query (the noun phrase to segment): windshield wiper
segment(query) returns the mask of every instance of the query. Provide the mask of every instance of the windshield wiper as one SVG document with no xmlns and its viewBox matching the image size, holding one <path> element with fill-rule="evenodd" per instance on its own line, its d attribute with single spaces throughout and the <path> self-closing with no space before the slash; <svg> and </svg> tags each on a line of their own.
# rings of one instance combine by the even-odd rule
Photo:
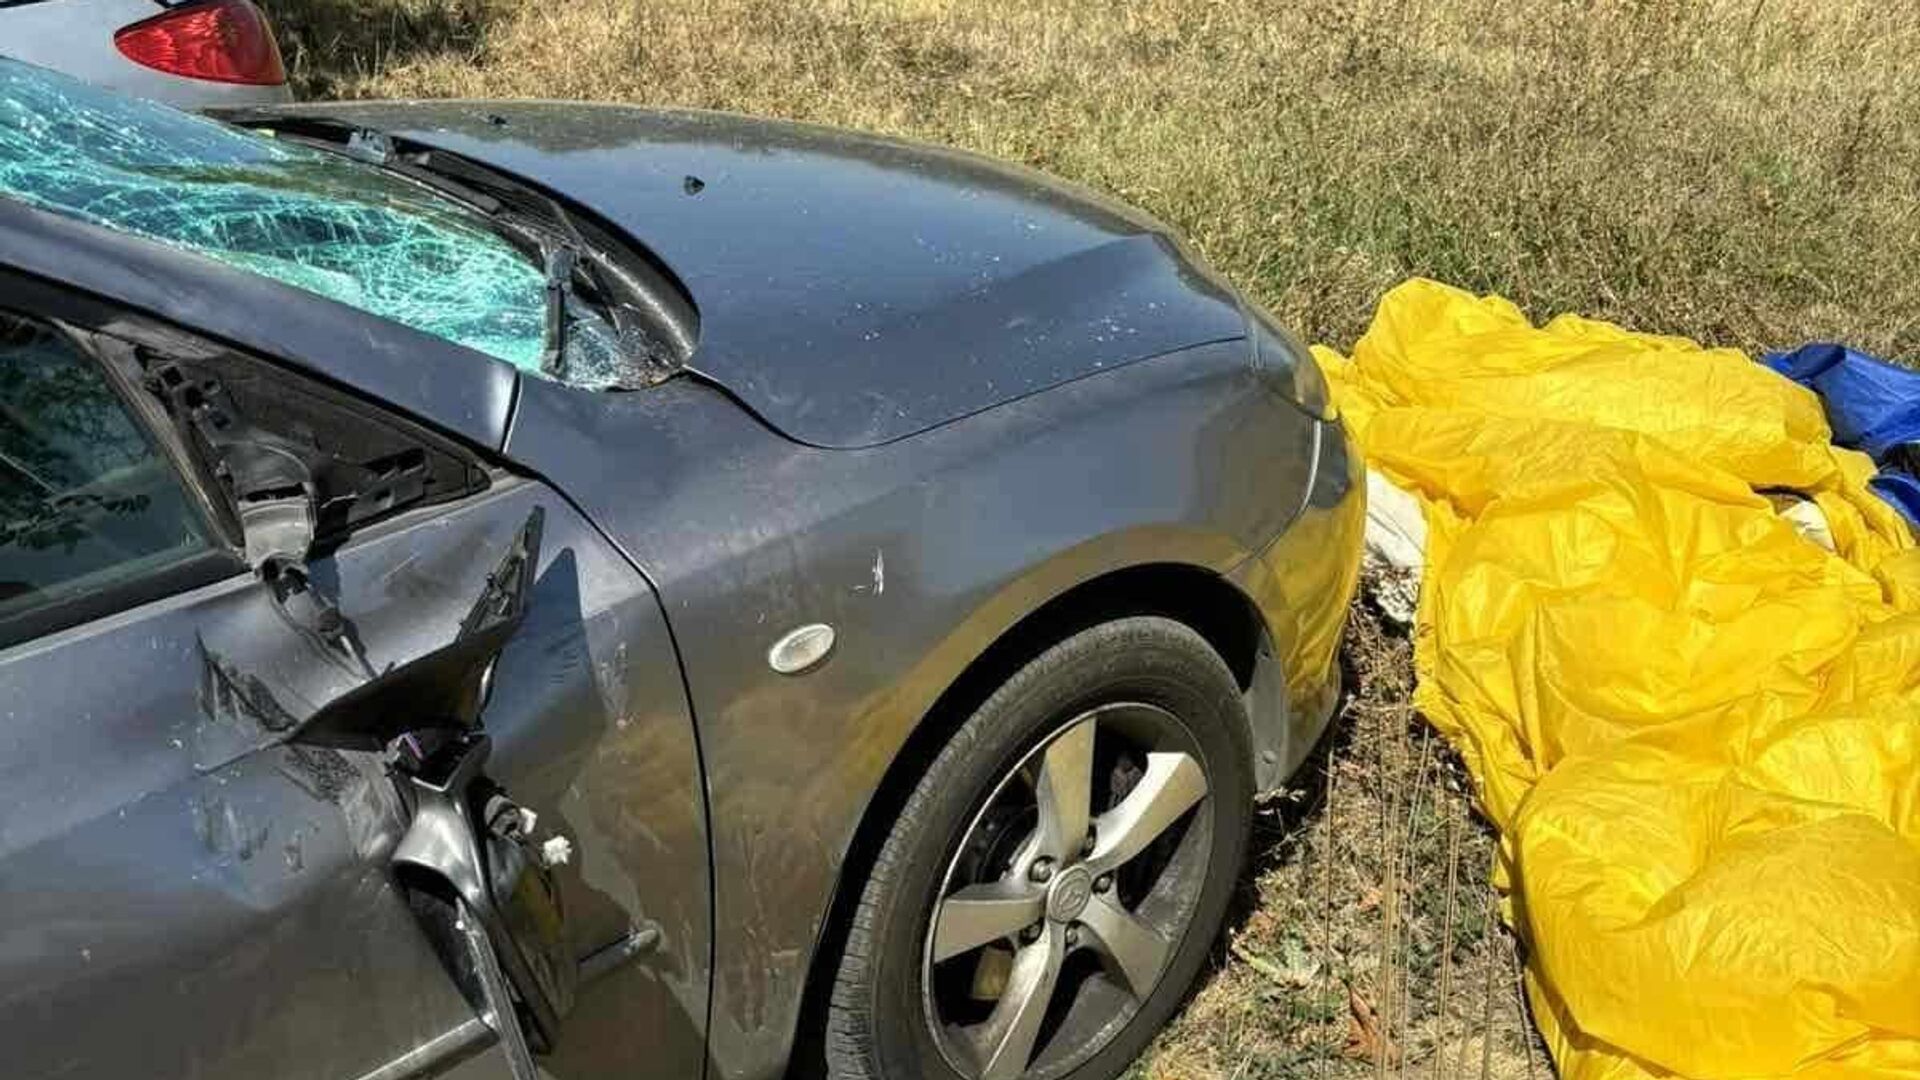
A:
<svg viewBox="0 0 1920 1080">
<path fill-rule="evenodd" d="M 660 339 L 659 328 L 648 316 L 643 286 L 635 285 L 629 272 L 606 256 L 597 225 L 579 220 L 572 209 L 544 191 L 455 153 L 414 143 L 379 130 L 332 117 L 254 108 L 216 110 L 220 118 L 352 159 L 404 178 L 469 207 L 488 219 L 494 232 L 543 266 L 545 294 L 545 333 L 538 370 L 549 377 L 562 380 L 567 365 L 566 348 L 571 323 L 577 318 L 590 318 L 619 354 L 624 371 L 607 385 L 628 388 L 657 384 L 680 370 L 680 355 Z"/>
<path fill-rule="evenodd" d="M 578 253 L 570 247 L 554 247 L 547 252 L 545 263 L 545 341 L 539 369 L 554 380 L 562 380 L 564 372 L 566 333 L 568 318 L 567 307 L 572 297 L 573 275 L 578 264 Z"/>
<path fill-rule="evenodd" d="M 349 137 L 345 151 L 384 169 L 391 170 L 475 206 L 491 217 L 511 215 L 528 223 L 520 229 L 536 232 L 543 264 L 545 297 L 545 337 L 538 370 L 557 381 L 565 381 L 567 332 L 573 316 L 571 306 L 579 300 L 574 289 L 575 274 L 585 271 L 597 291 L 602 284 L 587 253 L 593 250 L 566 208 L 548 195 L 493 176 L 457 155 L 429 149 L 401 153 L 385 133 L 357 128 Z M 608 309 L 609 321 L 619 322 L 616 311 Z"/>
</svg>

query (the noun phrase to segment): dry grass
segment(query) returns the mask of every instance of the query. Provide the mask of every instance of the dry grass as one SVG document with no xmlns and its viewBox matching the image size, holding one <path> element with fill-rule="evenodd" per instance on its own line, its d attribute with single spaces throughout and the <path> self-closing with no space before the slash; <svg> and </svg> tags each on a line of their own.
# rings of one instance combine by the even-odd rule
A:
<svg viewBox="0 0 1920 1080">
<path fill-rule="evenodd" d="M 1311 339 L 1349 344 L 1386 286 L 1415 273 L 1513 297 L 1537 317 L 1568 310 L 1751 349 L 1831 336 L 1913 360 L 1920 355 L 1920 245 L 1915 245 L 1920 148 L 1920 13 L 1880 0 L 595 0 L 268 0 L 302 91 L 311 95 L 576 97 L 732 109 L 908 134 L 1023 161 L 1118 194 L 1171 222 L 1220 268 Z M 1490 836 L 1468 811 L 1457 766 L 1408 710 L 1407 644 L 1361 608 L 1349 653 L 1356 689 L 1310 793 L 1262 815 L 1260 853 L 1230 952 L 1138 1072 L 1156 1078 L 1547 1076 L 1548 1066 L 1524 1027 L 1511 939 L 1489 919 Z"/>
<path fill-rule="evenodd" d="M 1314 341 L 1350 343 L 1384 287 L 1413 273 L 1512 296 L 1535 314 L 1572 310 L 1747 348 L 1836 336 L 1878 350 L 1920 356 L 1920 268 L 1914 178 L 1920 174 L 1920 16 L 1912 6 L 1875 0 L 717 0 L 269 0 L 303 91 L 335 95 L 580 97 L 733 109 L 909 134 L 1025 161 L 1117 193 L 1177 225 L 1217 265 Z"/>
</svg>

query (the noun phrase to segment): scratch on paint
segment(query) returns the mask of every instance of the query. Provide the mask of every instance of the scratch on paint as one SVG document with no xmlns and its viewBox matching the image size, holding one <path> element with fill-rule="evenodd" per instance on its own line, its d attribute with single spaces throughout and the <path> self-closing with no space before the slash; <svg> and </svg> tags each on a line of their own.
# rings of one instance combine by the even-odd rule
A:
<svg viewBox="0 0 1920 1080">
<path fill-rule="evenodd" d="M 249 824 L 243 821 L 235 807 L 225 799 L 216 795 L 209 797 L 196 796 L 189 799 L 189 807 L 195 832 L 208 852 L 217 856 L 236 856 L 242 861 L 249 861 L 266 842 L 270 831 L 270 823 Z"/>
<path fill-rule="evenodd" d="M 872 570 L 873 592 L 876 597 L 884 593 L 885 577 L 884 554 L 883 550 L 877 550 Z"/>
</svg>

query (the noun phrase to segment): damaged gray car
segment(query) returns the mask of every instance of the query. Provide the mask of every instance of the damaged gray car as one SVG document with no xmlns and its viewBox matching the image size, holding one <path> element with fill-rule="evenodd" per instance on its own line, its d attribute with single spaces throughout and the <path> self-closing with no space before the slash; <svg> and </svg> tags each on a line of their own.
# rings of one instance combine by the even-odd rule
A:
<svg viewBox="0 0 1920 1080">
<path fill-rule="evenodd" d="M 1363 508 L 1358 465 L 1307 351 L 1140 214 L 1021 169 L 942 149 L 738 116 L 548 103 L 294 105 L 198 118 L 0 60 L 0 1034 L 8 1078 L 713 1077 L 1117 1077 L 1173 1013 L 1212 952 L 1241 868 L 1255 796 L 1284 784 L 1322 732 L 1337 696 L 1336 645 L 1356 577 Z"/>
</svg>

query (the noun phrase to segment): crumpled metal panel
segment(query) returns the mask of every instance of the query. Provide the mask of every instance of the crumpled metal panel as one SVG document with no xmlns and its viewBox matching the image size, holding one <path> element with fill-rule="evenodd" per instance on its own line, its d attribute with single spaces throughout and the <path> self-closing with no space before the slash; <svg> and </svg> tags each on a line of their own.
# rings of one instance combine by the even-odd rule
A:
<svg viewBox="0 0 1920 1080">
<path fill-rule="evenodd" d="M 451 202 L 397 177 L 358 162 L 94 87 L 36 67 L 0 58 L 0 195 L 183 249 L 325 296 L 507 361 L 524 370 L 537 370 L 544 342 L 544 274 L 530 259 Z"/>
</svg>

